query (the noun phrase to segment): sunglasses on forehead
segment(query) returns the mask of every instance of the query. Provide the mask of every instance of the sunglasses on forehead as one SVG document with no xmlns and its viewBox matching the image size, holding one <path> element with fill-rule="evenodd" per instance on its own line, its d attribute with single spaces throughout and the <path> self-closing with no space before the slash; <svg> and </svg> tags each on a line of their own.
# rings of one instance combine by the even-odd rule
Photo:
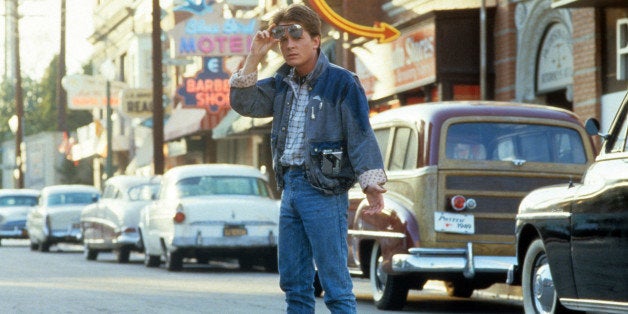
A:
<svg viewBox="0 0 628 314">
<path fill-rule="evenodd" d="M 303 34 L 303 28 L 301 25 L 297 24 L 291 24 L 289 25 L 278 25 L 274 27 L 271 31 L 271 33 L 272 37 L 278 40 L 280 40 L 286 36 L 287 32 L 292 38 L 297 39 L 301 38 Z"/>
</svg>

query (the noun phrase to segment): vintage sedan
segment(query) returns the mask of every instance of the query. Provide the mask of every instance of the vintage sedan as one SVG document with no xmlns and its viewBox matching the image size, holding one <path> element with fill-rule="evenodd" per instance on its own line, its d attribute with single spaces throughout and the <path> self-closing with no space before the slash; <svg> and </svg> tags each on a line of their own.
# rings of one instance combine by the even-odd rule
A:
<svg viewBox="0 0 628 314">
<path fill-rule="evenodd" d="M 517 250 L 517 266 L 510 282 L 520 284 L 522 288 L 525 313 L 565 313 L 575 311 L 591 311 L 607 313 L 628 313 L 628 147 L 627 143 L 628 125 L 628 93 L 610 127 L 609 133 L 600 134 L 604 140 L 601 150 L 594 163 L 587 169 L 581 182 L 550 186 L 538 189 L 527 195 L 520 204 L 516 224 Z M 599 133 L 599 123 L 591 118 L 586 125 L 591 134 Z"/>
<path fill-rule="evenodd" d="M 467 101 L 411 105 L 385 111 L 372 117 L 371 122 L 384 159 L 384 166 L 389 180 L 386 184 L 385 207 L 381 213 L 374 215 L 362 214 L 368 206 L 360 189 L 350 191 L 349 224 L 349 265 L 354 271 L 370 278 L 375 305 L 381 309 L 400 309 L 404 306 L 409 289 L 421 289 L 427 280 L 444 280 L 449 295 L 469 298 L 476 289 L 484 289 L 496 283 L 505 283 L 508 271 L 516 262 L 515 243 L 515 218 L 520 200 L 534 188 L 578 180 L 595 157 L 593 142 L 577 116 L 568 111 L 547 106 L 489 101 Z"/>
<path fill-rule="evenodd" d="M 4 239 L 12 238 L 15 239 L 24 239 L 28 238 L 26 227 L 26 219 L 28 214 L 37 204 L 40 192 L 38 190 L 30 189 L 0 189 L 0 245 L 3 238 Z"/>
<path fill-rule="evenodd" d="M 102 195 L 99 201 L 83 208 L 80 219 L 84 248 L 84 254 L 87 260 L 96 260 L 99 252 L 115 252 L 118 263 L 125 263 L 129 261 L 131 251 L 141 252 L 142 250 L 138 227 L 140 216 L 140 210 L 152 200 L 158 191 L 160 177 L 155 177 L 121 175 L 110 178 L 105 182 Z"/>
<path fill-rule="evenodd" d="M 249 166 L 225 164 L 199 164 L 174 167 L 165 173 L 157 200 L 143 208 L 140 221 L 140 230 L 145 252 L 145 265 L 149 267 L 159 267 L 163 256 L 167 269 L 171 271 L 181 270 L 185 258 L 195 258 L 197 263 L 206 263 L 211 259 L 221 259 L 234 258 L 239 260 L 240 267 L 246 269 L 256 265 L 264 266 L 268 271 L 277 271 L 277 243 L 279 212 L 279 202 L 273 196 L 266 177 L 257 169 Z"/>
<path fill-rule="evenodd" d="M 67 243 L 81 243 L 82 239 L 82 234 L 80 228 L 80 215 L 83 208 L 87 205 L 98 201 L 100 194 L 99 190 L 93 186 L 85 185 L 76 184 L 72 185 L 56 185 L 44 187 L 41 191 L 38 206 L 30 212 L 27 218 L 26 226 L 29 236 L 31 250 L 38 250 L 44 252 L 48 252 L 51 245 L 64 242 Z"/>
</svg>

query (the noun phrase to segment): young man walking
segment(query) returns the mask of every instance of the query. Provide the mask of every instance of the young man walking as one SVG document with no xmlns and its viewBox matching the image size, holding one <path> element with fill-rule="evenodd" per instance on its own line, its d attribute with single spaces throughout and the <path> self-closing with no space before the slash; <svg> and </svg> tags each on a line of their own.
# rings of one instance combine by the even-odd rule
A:
<svg viewBox="0 0 628 314">
<path fill-rule="evenodd" d="M 231 107 L 241 115 L 253 117 L 273 117 L 271 140 L 274 170 L 279 188 L 283 189 L 281 203 L 278 250 L 280 287 L 286 293 L 287 313 L 314 313 L 315 301 L 313 283 L 316 265 L 321 284 L 325 292 L 324 300 L 331 313 L 356 313 L 356 303 L 352 288 L 352 281 L 347 266 L 347 226 L 348 190 L 358 181 L 370 204 L 366 214 L 379 213 L 383 207 L 383 185 L 386 181 L 381 154 L 369 122 L 369 108 L 364 91 L 356 75 L 329 62 L 326 56 L 320 52 L 321 38 L 321 20 L 314 11 L 302 4 L 294 4 L 274 14 L 268 29 L 257 32 L 243 67 L 231 76 Z M 272 77 L 257 81 L 257 66 L 278 42 L 285 63 Z"/>
</svg>

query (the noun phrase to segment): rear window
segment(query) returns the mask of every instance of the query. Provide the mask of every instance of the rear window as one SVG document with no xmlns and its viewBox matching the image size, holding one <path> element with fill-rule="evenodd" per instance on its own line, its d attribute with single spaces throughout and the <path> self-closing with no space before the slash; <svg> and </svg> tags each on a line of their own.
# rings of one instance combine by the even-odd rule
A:
<svg viewBox="0 0 628 314">
<path fill-rule="evenodd" d="M 585 164 L 587 160 L 582 139 L 576 130 L 564 127 L 533 124 L 501 123 L 458 123 L 450 126 L 447 132 L 446 145 L 446 155 L 447 159 L 464 160 L 497 160 L 501 161 L 522 160 L 529 162 L 580 164 Z"/>
<path fill-rule="evenodd" d="M 78 192 L 76 193 L 72 193 L 52 194 L 48 196 L 47 202 L 45 205 L 51 206 L 73 204 L 89 204 L 94 202 L 98 200 L 98 195 L 93 193 L 82 193 Z"/>
<path fill-rule="evenodd" d="M 252 177 L 224 176 L 200 176 L 198 177 L 192 177 L 183 179 L 177 182 L 175 188 L 179 197 L 183 197 L 209 195 L 250 195 L 266 197 L 271 197 L 264 180 L 258 178 Z"/>
<path fill-rule="evenodd" d="M 37 197 L 33 196 L 3 196 L 5 197 L 0 197 L 0 207 L 17 206 L 34 206 L 36 205 L 38 201 Z"/>
</svg>

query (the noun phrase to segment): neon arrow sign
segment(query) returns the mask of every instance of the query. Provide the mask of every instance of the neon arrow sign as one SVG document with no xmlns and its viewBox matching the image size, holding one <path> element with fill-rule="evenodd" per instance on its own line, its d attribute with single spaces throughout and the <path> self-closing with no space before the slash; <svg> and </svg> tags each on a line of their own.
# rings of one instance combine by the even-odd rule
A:
<svg viewBox="0 0 628 314">
<path fill-rule="evenodd" d="M 309 0 L 314 10 L 318 12 L 325 20 L 334 26 L 353 35 L 378 39 L 379 43 L 391 42 L 400 36 L 400 31 L 389 24 L 383 22 L 377 23 L 372 27 L 362 25 L 354 23 L 342 17 L 332 10 L 326 2 L 326 0 Z"/>
</svg>

